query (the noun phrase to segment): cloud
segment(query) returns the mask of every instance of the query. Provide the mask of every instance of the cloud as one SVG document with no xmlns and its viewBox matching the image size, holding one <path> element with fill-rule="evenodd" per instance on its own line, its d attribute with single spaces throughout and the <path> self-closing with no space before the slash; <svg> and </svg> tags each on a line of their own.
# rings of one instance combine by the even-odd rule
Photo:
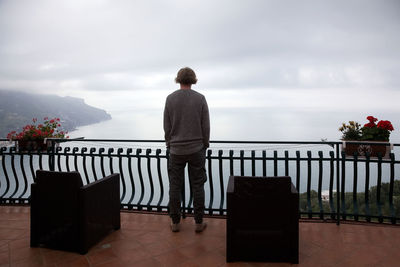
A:
<svg viewBox="0 0 400 267">
<path fill-rule="evenodd" d="M 0 88 L 78 95 L 84 91 L 99 91 L 170 90 L 174 85 L 174 78 L 178 69 L 184 66 L 192 66 L 200 77 L 198 87 L 231 90 L 238 90 L 278 88 L 335 90 L 335 88 L 368 88 L 384 90 L 398 90 L 400 83 L 398 72 L 400 68 L 400 5 L 398 1 L 263 1 L 259 0 L 239 1 L 171 1 L 53 1 L 49 0 L 31 1 L 15 1 L 7 0 L 0 3 Z"/>
</svg>

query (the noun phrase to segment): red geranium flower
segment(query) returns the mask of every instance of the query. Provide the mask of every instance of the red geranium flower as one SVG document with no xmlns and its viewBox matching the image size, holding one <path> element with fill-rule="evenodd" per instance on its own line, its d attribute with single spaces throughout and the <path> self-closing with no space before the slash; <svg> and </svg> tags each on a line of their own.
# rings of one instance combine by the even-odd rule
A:
<svg viewBox="0 0 400 267">
<path fill-rule="evenodd" d="M 374 123 L 374 122 L 378 121 L 378 119 L 372 116 L 368 116 L 367 119 L 368 121 L 369 119 L 370 123 Z"/>
<path fill-rule="evenodd" d="M 378 121 L 377 127 L 383 129 L 390 131 L 393 131 L 394 129 L 390 121 L 386 121 L 382 120 L 379 123 Z"/>
<path fill-rule="evenodd" d="M 368 123 L 363 126 L 365 127 L 372 128 L 376 126 L 375 123 L 371 122 Z"/>
<path fill-rule="evenodd" d="M 35 124 L 29 124 L 23 127 L 21 132 L 17 133 L 16 131 L 12 131 L 7 134 L 7 139 L 12 140 L 41 140 L 45 138 L 65 138 L 65 133 L 57 128 L 62 126 L 60 123 L 56 123 L 61 119 L 56 118 L 49 120 L 46 116 L 43 123 L 36 125 L 37 119 L 33 118 L 32 120 Z"/>
</svg>

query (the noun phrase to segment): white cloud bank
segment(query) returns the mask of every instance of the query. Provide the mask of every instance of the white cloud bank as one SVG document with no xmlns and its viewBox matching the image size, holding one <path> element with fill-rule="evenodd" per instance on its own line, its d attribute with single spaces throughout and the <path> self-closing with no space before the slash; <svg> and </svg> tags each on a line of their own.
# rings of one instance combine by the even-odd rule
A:
<svg viewBox="0 0 400 267">
<path fill-rule="evenodd" d="M 22 1 L 2 0 L 0 5 L 0 88 L 83 97 L 90 96 L 88 102 L 98 106 L 119 108 L 120 103 L 112 103 L 113 99 L 123 99 L 138 107 L 142 105 L 158 107 L 163 104 L 162 98 L 176 87 L 173 82 L 177 70 L 184 66 L 191 66 L 198 73 L 199 83 L 196 88 L 205 91 L 212 107 L 273 106 L 305 106 L 332 110 L 336 108 L 355 110 L 370 107 L 399 111 L 399 106 L 393 99 L 399 95 L 400 77 L 400 2 L 396 0 L 390 1 L 268 1 L 260 0 L 232 1 L 226 0 L 178 1 L 105 1 L 56 1 L 52 0 Z M 385 103 L 377 102 L 377 97 L 389 97 Z M 353 96 L 362 100 L 354 104 Z"/>
</svg>

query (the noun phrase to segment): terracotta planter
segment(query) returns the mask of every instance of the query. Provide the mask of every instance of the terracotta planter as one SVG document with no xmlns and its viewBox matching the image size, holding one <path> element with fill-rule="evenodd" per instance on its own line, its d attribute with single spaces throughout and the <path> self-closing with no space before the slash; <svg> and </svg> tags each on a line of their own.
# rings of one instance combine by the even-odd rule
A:
<svg viewBox="0 0 400 267">
<path fill-rule="evenodd" d="M 379 153 L 381 154 L 382 158 L 386 158 L 385 159 L 389 158 L 389 155 L 392 148 L 389 142 L 381 142 L 375 141 L 371 142 L 365 141 L 360 144 L 360 141 L 356 142 L 357 141 L 344 141 L 342 145 L 342 151 L 345 151 L 346 155 L 346 157 L 353 157 L 355 152 L 357 152 L 358 157 L 361 158 L 365 158 L 367 152 L 369 152 L 371 158 L 377 158 Z M 377 144 L 377 143 L 381 143 L 382 144 Z"/>
<path fill-rule="evenodd" d="M 36 152 L 39 150 L 42 152 L 47 152 L 48 145 L 50 145 L 48 142 L 44 142 L 44 140 L 37 140 L 33 141 L 23 140 L 19 140 L 18 142 L 17 140 L 18 147 L 18 151 L 21 152 L 29 152 L 27 151 Z"/>
</svg>

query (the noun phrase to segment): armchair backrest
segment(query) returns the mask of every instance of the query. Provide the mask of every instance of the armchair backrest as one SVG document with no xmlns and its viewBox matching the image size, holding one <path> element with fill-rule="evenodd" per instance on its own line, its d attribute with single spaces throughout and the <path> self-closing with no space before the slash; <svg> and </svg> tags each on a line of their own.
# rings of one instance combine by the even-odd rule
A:
<svg viewBox="0 0 400 267">
<path fill-rule="evenodd" d="M 79 203 L 79 188 L 83 185 L 81 177 L 78 172 L 59 172 L 38 170 L 36 173 L 36 183 L 35 187 L 37 199 L 42 207 L 54 207 L 54 212 L 59 214 L 60 216 L 71 217 L 75 217 L 78 211 Z"/>
<path fill-rule="evenodd" d="M 48 190 L 57 194 L 64 194 L 67 196 L 76 191 L 77 192 L 83 185 L 81 177 L 79 173 L 75 171 L 71 172 L 61 172 L 51 171 L 37 170 L 36 175 L 36 182 L 42 190 Z M 54 192 L 59 190 L 59 192 Z"/>
<path fill-rule="evenodd" d="M 73 188 L 78 188 L 82 186 L 83 185 L 82 180 L 80 175 L 78 171 L 66 172 L 48 171 L 42 170 L 37 170 L 36 173 L 36 183 L 47 184 L 45 185 L 50 185 L 54 184 L 56 186 L 67 186 Z"/>
<path fill-rule="evenodd" d="M 293 197 L 291 178 L 289 177 L 252 177 L 234 176 L 234 189 L 234 197 L 235 207 L 233 217 L 234 215 L 237 225 L 245 227 L 249 224 L 253 228 L 269 226 L 274 227 L 282 226 L 282 222 L 290 222 L 291 211 L 293 208 L 298 209 L 298 207 L 293 207 L 294 195 Z"/>
</svg>

